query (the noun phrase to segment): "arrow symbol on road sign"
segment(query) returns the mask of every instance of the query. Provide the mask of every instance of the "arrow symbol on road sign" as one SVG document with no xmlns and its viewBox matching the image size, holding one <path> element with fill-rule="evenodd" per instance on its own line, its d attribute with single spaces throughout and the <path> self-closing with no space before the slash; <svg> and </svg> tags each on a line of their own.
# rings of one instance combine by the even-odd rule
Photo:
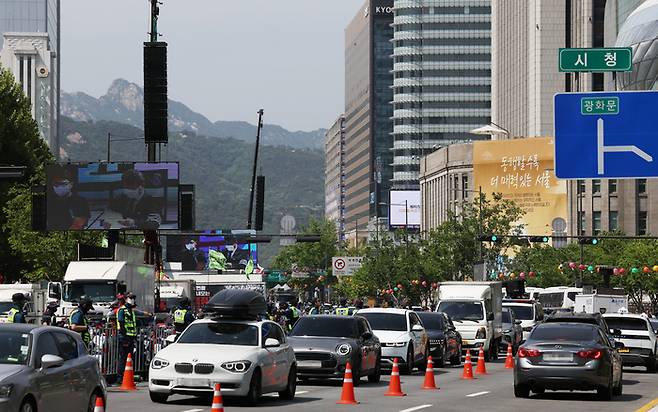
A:
<svg viewBox="0 0 658 412">
<path fill-rule="evenodd" d="M 604 154 L 607 152 L 632 152 L 647 162 L 653 162 L 653 157 L 641 149 L 634 145 L 629 145 L 607 146 L 604 143 L 604 120 L 600 117 L 597 121 L 597 145 L 598 167 L 598 174 L 601 175 L 605 174 L 604 160 L 605 158 Z"/>
</svg>

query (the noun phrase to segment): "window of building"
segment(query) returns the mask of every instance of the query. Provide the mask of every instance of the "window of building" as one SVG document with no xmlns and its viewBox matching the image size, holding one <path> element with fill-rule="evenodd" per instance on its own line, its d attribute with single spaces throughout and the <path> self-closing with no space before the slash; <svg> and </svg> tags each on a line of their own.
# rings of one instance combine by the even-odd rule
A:
<svg viewBox="0 0 658 412">
<path fill-rule="evenodd" d="M 601 212 L 599 211 L 594 211 L 592 215 L 592 222 L 593 234 L 596 235 L 600 234 L 601 230 Z"/>
<path fill-rule="evenodd" d="M 583 180 L 577 180 L 577 193 L 580 194 L 584 194 L 585 192 L 585 181 Z"/>
<path fill-rule="evenodd" d="M 601 190 L 601 180 L 597 179 L 593 179 L 595 180 L 592 180 L 592 194 L 600 194 Z"/>
<path fill-rule="evenodd" d="M 462 176 L 462 199 L 466 199 L 467 197 L 467 192 L 469 188 L 468 183 L 468 175 L 464 174 Z"/>
<path fill-rule="evenodd" d="M 646 188 L 647 180 L 645 179 L 638 179 L 636 182 L 637 189 L 637 193 L 640 194 L 646 194 Z"/>
<path fill-rule="evenodd" d="M 612 179 L 608 180 L 608 190 L 609 194 L 615 194 L 617 193 L 618 181 L 615 179 Z"/>
<path fill-rule="evenodd" d="M 455 200 L 455 202 L 458 198 L 459 192 L 459 178 L 456 174 L 453 178 L 453 200 Z"/>
<path fill-rule="evenodd" d="M 579 235 L 585 235 L 585 213 L 584 211 L 580 211 L 578 220 L 579 222 Z"/>
<path fill-rule="evenodd" d="M 618 230 L 618 212 L 616 211 L 610 211 L 609 214 L 609 231 L 613 231 Z"/>
<path fill-rule="evenodd" d="M 637 235 L 641 236 L 647 234 L 647 212 L 645 211 L 639 211 L 637 217 Z"/>
</svg>

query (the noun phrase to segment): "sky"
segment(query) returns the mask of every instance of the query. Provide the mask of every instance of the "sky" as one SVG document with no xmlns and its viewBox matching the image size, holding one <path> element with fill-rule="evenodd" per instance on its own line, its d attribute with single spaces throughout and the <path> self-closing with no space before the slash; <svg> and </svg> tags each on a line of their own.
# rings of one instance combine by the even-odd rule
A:
<svg viewBox="0 0 658 412">
<path fill-rule="evenodd" d="M 265 122 L 280 125 L 290 130 L 310 130 L 329 127 L 344 108 L 344 29 L 363 4 L 363 0 L 165 0 L 160 7 L 159 31 L 162 35 L 159 40 L 168 42 L 168 70 L 169 98 L 183 103 L 212 120 L 242 120 L 256 124 L 258 108 L 265 109 Z M 84 92 L 98 98 L 104 94 L 114 79 L 121 78 L 143 85 L 142 43 L 148 40 L 150 5 L 149 0 L 63 0 L 61 4 L 62 89 L 67 92 Z"/>
</svg>

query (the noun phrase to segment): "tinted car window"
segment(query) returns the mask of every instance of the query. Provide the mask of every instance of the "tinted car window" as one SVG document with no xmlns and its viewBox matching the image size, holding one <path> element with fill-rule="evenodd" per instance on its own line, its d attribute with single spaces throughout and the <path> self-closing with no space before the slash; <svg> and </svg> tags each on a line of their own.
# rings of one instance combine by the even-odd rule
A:
<svg viewBox="0 0 658 412">
<path fill-rule="evenodd" d="M 76 341 L 71 337 L 63 333 L 53 333 L 54 336 L 59 346 L 60 352 L 62 354 L 62 358 L 66 360 L 74 359 L 78 357 L 78 350 Z"/>
<path fill-rule="evenodd" d="M 41 359 L 44 355 L 48 354 L 50 355 L 61 356 L 59 349 L 54 338 L 51 333 L 41 333 L 36 342 L 35 357 L 36 355 L 36 367 L 39 368 L 41 367 Z"/>
<path fill-rule="evenodd" d="M 357 323 L 355 319 L 347 317 L 302 317 L 297 321 L 289 336 L 309 336 L 332 337 L 338 337 L 353 338 L 360 335 L 357 330 Z"/>
<path fill-rule="evenodd" d="M 514 305 L 514 306 L 510 305 L 505 307 L 510 309 L 514 314 L 516 319 L 525 320 L 534 320 L 533 306 L 518 306 Z"/>
<path fill-rule="evenodd" d="M 605 319 L 609 327 L 613 329 L 621 329 L 630 330 L 647 331 L 648 329 L 647 322 L 642 319 L 631 318 L 617 317 L 606 317 Z"/>
<path fill-rule="evenodd" d="M 444 330 L 444 323 L 443 315 L 435 313 L 426 312 L 424 313 L 420 313 L 418 314 L 425 328 L 433 330 Z"/>
<path fill-rule="evenodd" d="M 511 315 L 509 311 L 503 311 L 502 314 L 502 322 L 505 323 L 512 323 Z"/>
<path fill-rule="evenodd" d="M 179 343 L 202 344 L 222 344 L 233 345 L 258 346 L 258 328 L 252 325 L 229 323 L 197 323 L 189 326 L 187 330 L 183 333 L 178 341 Z"/>
<path fill-rule="evenodd" d="M 373 330 L 407 331 L 407 326 L 406 317 L 404 314 L 384 313 L 359 313 L 359 315 L 367 319 Z"/>
<path fill-rule="evenodd" d="M 444 312 L 450 316 L 453 321 L 472 320 L 480 320 L 484 319 L 484 314 L 482 306 L 479 301 L 441 301 L 437 311 Z"/>
<path fill-rule="evenodd" d="M 265 343 L 265 340 L 270 338 L 278 340 L 280 343 L 284 343 L 285 339 L 284 334 L 280 327 L 276 324 L 271 322 L 267 322 L 262 325 L 263 343 Z"/>
<path fill-rule="evenodd" d="M 16 331 L 0 330 L 0 364 L 26 364 L 29 356 L 29 334 Z"/>
<path fill-rule="evenodd" d="M 593 327 L 585 325 L 545 324 L 539 324 L 533 331 L 528 340 L 571 341 L 589 341 L 598 340 L 598 336 L 597 329 Z"/>
<path fill-rule="evenodd" d="M 416 314 L 412 312 L 410 314 L 409 312 L 410 326 L 412 327 L 416 325 L 420 325 L 423 326 L 420 320 Z"/>
</svg>

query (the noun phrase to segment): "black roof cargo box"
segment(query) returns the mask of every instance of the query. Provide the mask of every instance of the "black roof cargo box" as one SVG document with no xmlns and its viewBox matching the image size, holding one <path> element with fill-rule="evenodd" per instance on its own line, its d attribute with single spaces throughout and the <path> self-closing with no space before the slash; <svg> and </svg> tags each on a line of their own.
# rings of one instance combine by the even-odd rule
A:
<svg viewBox="0 0 658 412">
<path fill-rule="evenodd" d="M 204 312 L 212 316 L 225 318 L 248 319 L 258 319 L 261 314 L 267 314 L 267 308 L 263 295 L 253 290 L 233 289 L 224 289 L 214 295 L 204 307 Z"/>
</svg>

